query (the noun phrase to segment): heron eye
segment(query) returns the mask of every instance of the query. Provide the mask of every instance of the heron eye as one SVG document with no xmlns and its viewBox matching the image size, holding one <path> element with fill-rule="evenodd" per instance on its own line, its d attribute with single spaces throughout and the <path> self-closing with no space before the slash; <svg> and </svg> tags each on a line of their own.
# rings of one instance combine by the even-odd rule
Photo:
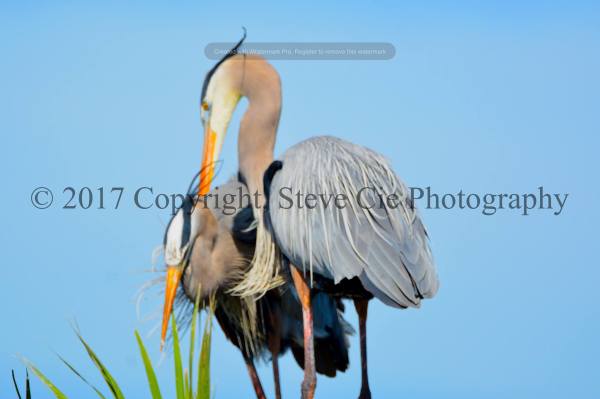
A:
<svg viewBox="0 0 600 399">
<path fill-rule="evenodd" d="M 206 101 L 202 101 L 201 106 L 201 118 L 203 125 L 205 125 L 207 120 L 207 115 L 209 111 L 210 113 L 210 106 Z"/>
</svg>

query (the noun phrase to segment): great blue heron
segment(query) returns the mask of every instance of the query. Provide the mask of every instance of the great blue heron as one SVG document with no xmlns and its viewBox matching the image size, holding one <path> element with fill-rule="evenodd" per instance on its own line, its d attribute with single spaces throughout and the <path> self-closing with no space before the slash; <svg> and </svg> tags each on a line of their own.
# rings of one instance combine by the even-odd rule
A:
<svg viewBox="0 0 600 399">
<path fill-rule="evenodd" d="M 425 229 L 408 195 L 407 187 L 392 170 L 387 160 L 376 152 L 334 137 L 314 137 L 293 146 L 276 162 L 272 158 L 281 109 L 281 88 L 279 76 L 273 67 L 259 56 L 236 54 L 244 39 L 206 75 L 201 98 L 201 110 L 205 133 L 199 194 L 207 194 L 213 177 L 214 164 L 218 159 L 229 123 L 240 98 L 248 98 L 248 107 L 242 118 L 238 138 L 239 175 L 251 192 L 260 194 L 252 204 L 255 218 L 258 222 L 256 248 L 250 269 L 232 292 L 243 297 L 259 297 L 282 282 L 280 253 L 290 262 L 289 269 L 302 303 L 304 326 L 305 373 L 302 388 L 302 397 L 313 398 L 316 386 L 313 320 L 310 290 L 319 286 L 313 282 L 326 281 L 339 295 L 346 296 L 349 286 L 351 296 L 358 295 L 356 305 L 360 319 L 362 374 L 361 398 L 370 398 L 366 361 L 366 301 L 372 295 L 389 305 L 401 308 L 419 307 L 422 299 L 434 296 L 438 288 L 438 280 Z M 317 197 L 310 206 L 282 203 L 282 190 Z M 330 201 L 339 195 L 344 198 L 344 206 Z M 168 280 L 168 290 L 177 282 Z M 179 273 L 174 265 L 168 273 Z"/>
<path fill-rule="evenodd" d="M 254 364 L 255 357 L 264 358 L 266 353 L 270 351 L 273 367 L 276 398 L 281 398 L 279 377 L 278 356 L 291 349 L 299 365 L 303 366 L 303 346 L 302 309 L 294 288 L 290 283 L 270 290 L 251 308 L 257 323 L 250 322 L 247 305 L 241 297 L 228 294 L 227 289 L 238 280 L 252 260 L 255 242 L 255 230 L 246 187 L 236 180 L 231 180 L 213 191 L 214 196 L 200 200 L 193 196 L 196 190 L 189 190 L 182 206 L 169 222 L 165 236 L 165 258 L 168 263 L 180 263 L 183 267 L 181 278 L 183 289 L 179 294 L 192 303 L 197 296 L 204 302 L 210 295 L 215 294 L 215 316 L 226 337 L 240 349 L 251 379 L 257 398 L 266 398 Z M 352 331 L 341 315 L 340 302 L 324 293 L 320 293 L 315 297 L 316 363 L 317 372 L 332 377 L 339 371 L 346 371 L 348 364 L 348 343 L 346 335 Z M 237 206 L 223 206 L 220 198 L 224 198 Z M 163 325 L 163 337 L 167 327 Z M 251 334 L 247 329 L 255 329 Z"/>
</svg>

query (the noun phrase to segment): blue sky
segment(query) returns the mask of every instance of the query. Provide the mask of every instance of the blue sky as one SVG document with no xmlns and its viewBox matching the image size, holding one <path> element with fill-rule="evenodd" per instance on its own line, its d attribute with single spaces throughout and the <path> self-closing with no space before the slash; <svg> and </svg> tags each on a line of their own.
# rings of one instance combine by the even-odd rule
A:
<svg viewBox="0 0 600 399">
<path fill-rule="evenodd" d="M 77 5 L 72 2 L 2 4 L 0 18 L 2 95 L 0 106 L 3 228 L 2 240 L 0 396 L 11 397 L 10 368 L 23 372 L 18 355 L 31 359 L 69 395 L 89 398 L 93 393 L 58 362 L 55 351 L 81 367 L 92 381 L 99 382 L 69 326 L 73 319 L 124 387 L 128 397 L 147 397 L 145 378 L 133 337 L 134 328 L 143 332 L 154 360 L 159 360 L 158 335 L 147 335 L 159 320 L 143 321 L 136 316 L 134 293 L 150 277 L 152 248 L 161 243 L 168 210 L 134 208 L 131 197 L 137 187 L 150 186 L 158 193 L 180 193 L 199 164 L 202 140 L 197 104 L 203 76 L 213 63 L 202 52 L 208 42 L 237 40 L 244 25 L 250 41 L 386 41 L 396 46 L 396 57 L 389 61 L 273 61 L 282 78 L 284 103 L 276 150 L 277 154 L 302 139 L 319 134 L 332 134 L 375 149 L 389 158 L 400 176 L 411 186 L 430 186 L 438 192 L 515 193 L 535 192 L 541 184 L 547 191 L 571 195 L 560 217 L 540 211 L 527 216 L 507 211 L 484 217 L 480 211 L 422 209 L 442 282 L 439 294 L 418 310 L 399 311 L 378 303 L 372 304 L 368 326 L 371 385 L 375 398 L 463 398 L 598 397 L 600 273 L 596 259 L 597 186 L 600 91 L 600 8 L 587 2 L 505 2 L 434 4 L 362 1 L 321 4 L 274 5 L 263 2 L 198 2 Z M 54 190 L 56 202 L 65 202 L 64 187 L 126 187 L 120 209 L 35 209 L 30 202 L 31 191 L 40 185 Z M 251 386 L 239 354 L 218 331 L 213 351 L 216 398 L 251 397 Z M 318 397 L 353 397 L 360 385 L 358 339 L 351 341 L 351 370 L 335 379 L 319 378 Z M 237 111 L 224 147 L 222 180 L 236 171 L 236 131 L 243 108 Z M 302 373 L 288 355 L 283 361 L 282 377 L 285 396 L 297 396 Z M 143 303 L 144 315 L 162 306 L 158 291 Z M 160 381 L 171 381 L 171 363 L 164 361 L 158 372 Z M 267 391 L 273 392 L 269 367 L 259 367 Z M 42 386 L 33 381 L 34 397 L 50 397 Z M 354 325 L 357 321 L 350 305 L 347 317 Z"/>
</svg>

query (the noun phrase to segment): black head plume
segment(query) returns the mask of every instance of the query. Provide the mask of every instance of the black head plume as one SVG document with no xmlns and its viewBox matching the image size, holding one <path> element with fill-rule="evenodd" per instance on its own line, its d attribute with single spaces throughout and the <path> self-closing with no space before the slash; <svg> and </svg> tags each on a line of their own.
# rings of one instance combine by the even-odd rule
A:
<svg viewBox="0 0 600 399">
<path fill-rule="evenodd" d="M 200 171 L 195 174 L 190 183 L 188 187 L 187 193 L 187 196 L 192 196 L 196 194 L 194 193 L 197 193 L 199 182 L 198 180 L 201 173 L 201 171 Z"/>
<path fill-rule="evenodd" d="M 210 82 L 211 78 L 219 66 L 225 61 L 231 57 L 237 54 L 239 49 L 243 43 L 246 38 L 247 31 L 245 27 L 243 27 L 243 32 L 244 30 L 243 36 L 234 47 L 209 70 L 205 77 L 202 88 L 201 97 L 201 105 L 204 101 L 209 82 Z"/>
</svg>

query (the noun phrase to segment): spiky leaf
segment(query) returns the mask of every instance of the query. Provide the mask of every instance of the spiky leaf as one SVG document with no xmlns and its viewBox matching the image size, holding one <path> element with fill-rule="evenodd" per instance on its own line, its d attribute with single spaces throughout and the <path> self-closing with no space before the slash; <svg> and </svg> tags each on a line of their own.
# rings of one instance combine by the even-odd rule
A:
<svg viewBox="0 0 600 399">
<path fill-rule="evenodd" d="M 212 321 L 213 309 L 211 304 L 205 323 L 198 369 L 197 399 L 210 399 L 210 355 L 211 347 L 212 325 Z"/>
<path fill-rule="evenodd" d="M 92 349 L 78 332 L 77 334 L 78 338 L 85 348 L 88 355 L 98 369 L 101 373 L 105 381 L 112 393 L 115 399 L 124 399 L 124 396 L 121 390 L 116 381 L 112 376 L 104 365 Z"/>
<path fill-rule="evenodd" d="M 106 399 L 104 395 L 93 385 L 86 379 L 68 362 L 62 357 L 59 355 L 57 355 L 62 362 L 76 375 L 85 383 L 95 391 L 98 396 L 102 399 Z"/>
<path fill-rule="evenodd" d="M 144 365 L 148 381 L 150 391 L 153 399 L 162 399 L 162 397 L 154 370 L 152 364 L 142 340 L 137 331 L 135 331 L 135 335 L 139 348 L 140 352 Z"/>
<path fill-rule="evenodd" d="M 194 308 L 192 316 L 190 332 L 190 342 L 188 364 L 188 389 L 187 394 L 189 398 L 194 398 L 193 369 L 195 346 L 195 342 L 196 324 L 197 322 L 201 288 L 199 284 L 197 291 L 197 294 L 195 299 Z"/>
<path fill-rule="evenodd" d="M 176 395 L 177 399 L 185 399 L 184 394 L 184 385 L 183 376 L 181 355 L 179 339 L 177 328 L 177 323 L 173 314 L 171 319 L 172 327 L 173 343 L 174 361 L 175 379 L 176 391 Z"/>
</svg>

